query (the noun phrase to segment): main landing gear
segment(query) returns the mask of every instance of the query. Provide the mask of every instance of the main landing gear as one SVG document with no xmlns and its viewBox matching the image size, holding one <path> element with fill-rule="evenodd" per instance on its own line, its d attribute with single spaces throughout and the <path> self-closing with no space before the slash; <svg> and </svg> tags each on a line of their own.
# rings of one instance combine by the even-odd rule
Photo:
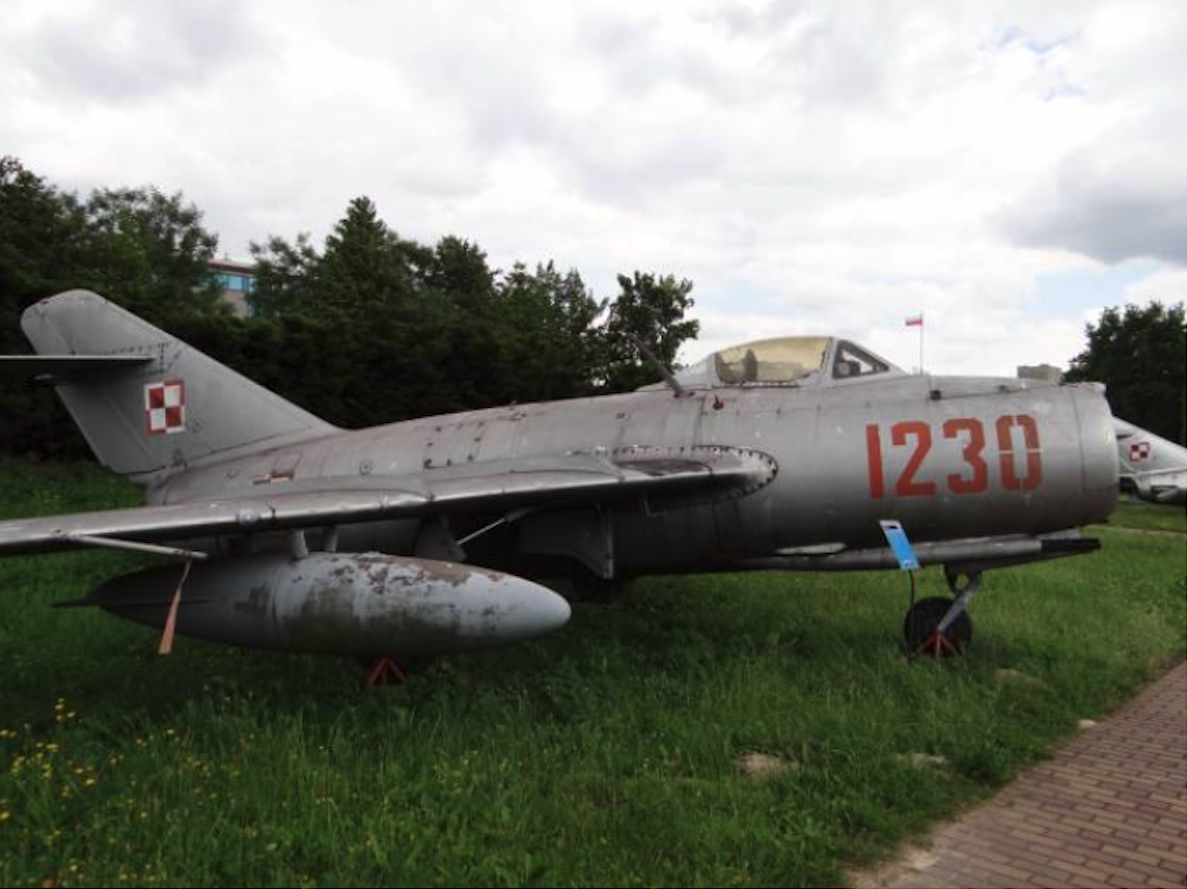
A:
<svg viewBox="0 0 1187 889">
<path fill-rule="evenodd" d="M 967 608 L 979 588 L 981 575 L 978 571 L 964 576 L 964 584 L 959 583 L 962 576 L 945 568 L 945 576 L 954 600 L 937 597 L 931 597 L 915 601 L 915 577 L 911 574 L 911 605 L 904 622 L 904 636 L 908 657 L 930 656 L 937 659 L 962 654 L 971 641 L 973 627 Z"/>
<path fill-rule="evenodd" d="M 582 566 L 578 566 L 571 575 L 571 583 L 575 601 L 606 605 L 618 602 L 623 598 L 626 584 L 622 579 L 616 578 L 608 580 L 597 576 Z"/>
</svg>

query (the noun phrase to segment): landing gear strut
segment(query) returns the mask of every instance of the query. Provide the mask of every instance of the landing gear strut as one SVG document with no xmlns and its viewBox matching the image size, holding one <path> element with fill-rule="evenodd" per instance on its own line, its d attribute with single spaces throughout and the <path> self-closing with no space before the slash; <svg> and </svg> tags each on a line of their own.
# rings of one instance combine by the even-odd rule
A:
<svg viewBox="0 0 1187 889">
<path fill-rule="evenodd" d="M 625 590 L 625 582 L 617 578 L 607 580 L 597 576 L 583 567 L 578 567 L 571 576 L 572 590 L 577 601 L 601 604 L 612 604 L 621 600 Z"/>
<path fill-rule="evenodd" d="M 930 597 L 914 602 L 915 584 L 912 574 L 912 603 L 904 623 L 904 634 L 908 656 L 913 657 L 927 655 L 937 659 L 962 654 L 971 641 L 973 626 L 966 609 L 978 590 L 981 577 L 979 571 L 966 575 L 964 585 L 960 583 L 961 576 L 946 569 L 945 574 L 949 588 L 955 598 L 951 601 L 938 597 Z"/>
</svg>

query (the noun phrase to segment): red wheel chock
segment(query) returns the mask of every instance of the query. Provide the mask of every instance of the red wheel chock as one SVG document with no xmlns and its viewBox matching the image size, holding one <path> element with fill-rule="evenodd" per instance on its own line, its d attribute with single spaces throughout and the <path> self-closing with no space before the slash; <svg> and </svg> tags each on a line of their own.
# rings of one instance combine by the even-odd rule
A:
<svg viewBox="0 0 1187 889">
<path fill-rule="evenodd" d="M 373 688 L 386 687 L 390 685 L 403 685 L 407 680 L 407 674 L 394 660 L 388 657 L 380 657 L 374 662 L 369 671 L 366 683 L 368 687 Z"/>
<path fill-rule="evenodd" d="M 945 656 L 958 654 L 956 646 L 937 628 L 928 639 L 923 642 L 914 652 L 914 656 L 929 655 L 937 659 Z"/>
</svg>

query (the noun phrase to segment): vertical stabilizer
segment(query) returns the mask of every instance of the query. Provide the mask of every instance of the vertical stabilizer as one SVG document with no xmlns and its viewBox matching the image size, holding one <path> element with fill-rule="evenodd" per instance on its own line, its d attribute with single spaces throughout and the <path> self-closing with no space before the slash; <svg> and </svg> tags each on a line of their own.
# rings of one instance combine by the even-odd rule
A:
<svg viewBox="0 0 1187 889">
<path fill-rule="evenodd" d="M 336 430 L 327 423 L 94 293 L 75 289 L 30 306 L 22 315 L 22 330 L 40 356 L 121 356 L 149 359 L 105 368 L 86 362 L 87 372 L 52 373 L 57 391 L 100 462 L 118 473 L 135 476 L 150 474 L 239 447 L 297 436 L 326 434 Z"/>
</svg>

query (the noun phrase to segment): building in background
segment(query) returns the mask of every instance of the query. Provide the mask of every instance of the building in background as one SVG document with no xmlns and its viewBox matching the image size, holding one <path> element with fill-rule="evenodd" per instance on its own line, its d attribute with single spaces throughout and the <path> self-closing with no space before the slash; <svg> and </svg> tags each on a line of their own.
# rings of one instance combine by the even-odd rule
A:
<svg viewBox="0 0 1187 889">
<path fill-rule="evenodd" d="M 1063 372 L 1060 368 L 1047 364 L 1042 364 L 1034 366 L 1017 366 L 1017 377 L 1021 379 L 1038 380 L 1057 384 L 1063 381 Z"/>
<path fill-rule="evenodd" d="M 209 267 L 222 292 L 222 298 L 228 302 L 239 317 L 248 317 L 251 313 L 247 296 L 254 290 L 256 270 L 254 264 L 224 259 L 210 261 Z"/>
</svg>

